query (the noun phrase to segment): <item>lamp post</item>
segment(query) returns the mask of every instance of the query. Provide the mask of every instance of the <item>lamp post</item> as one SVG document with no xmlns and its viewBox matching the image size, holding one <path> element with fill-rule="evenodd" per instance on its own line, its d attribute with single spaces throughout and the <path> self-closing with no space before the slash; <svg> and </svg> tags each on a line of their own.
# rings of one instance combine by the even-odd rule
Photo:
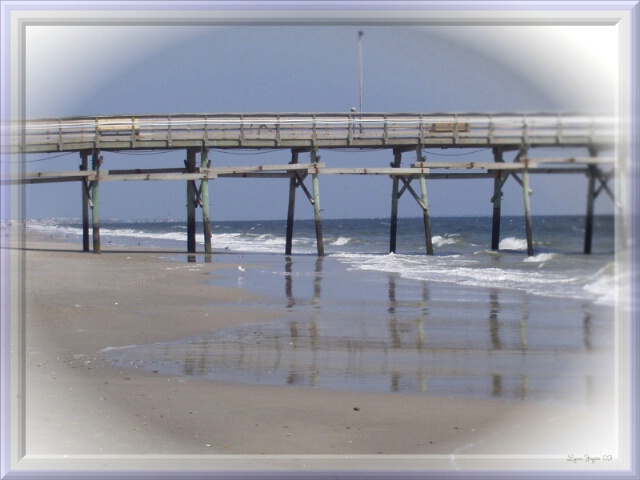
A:
<svg viewBox="0 0 640 480">
<path fill-rule="evenodd" d="M 359 62 L 359 88 L 360 110 L 361 114 L 363 110 L 363 71 L 362 48 L 362 40 L 364 33 L 363 31 L 358 31 L 358 40 Z"/>
</svg>

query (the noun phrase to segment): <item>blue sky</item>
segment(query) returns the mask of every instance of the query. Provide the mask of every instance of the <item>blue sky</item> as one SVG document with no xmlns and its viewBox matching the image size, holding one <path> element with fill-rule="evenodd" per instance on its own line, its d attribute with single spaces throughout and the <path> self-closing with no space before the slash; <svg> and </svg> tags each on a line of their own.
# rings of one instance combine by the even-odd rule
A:
<svg viewBox="0 0 640 480">
<path fill-rule="evenodd" d="M 615 27 L 489 26 L 451 26 L 299 25 L 281 26 L 35 26 L 26 28 L 26 104 L 28 117 L 157 113 L 260 112 L 347 112 L 359 102 L 358 31 L 363 30 L 364 112 L 611 112 L 615 109 L 617 56 Z M 127 220 L 185 218 L 185 186 L 180 182 L 108 182 L 101 185 L 101 217 Z M 218 179 L 211 182 L 211 220 L 286 219 L 288 180 Z M 389 216 L 391 185 L 389 178 L 321 176 L 320 189 L 324 218 Z M 428 181 L 429 201 L 433 216 L 491 215 L 492 182 L 478 180 Z M 532 179 L 532 206 L 534 214 L 581 214 L 585 212 L 587 183 L 585 177 L 536 175 Z M 27 218 L 80 217 L 80 186 L 69 183 L 27 186 L 25 206 Z M 177 151 L 146 156 L 104 152 L 104 169 L 182 166 L 185 152 Z M 391 151 L 320 151 L 322 161 L 332 166 L 387 166 L 393 159 Z M 225 153 L 214 149 L 211 154 L 214 165 L 251 165 L 261 162 L 280 164 L 290 161 L 290 151 Z M 75 155 L 28 155 L 28 170 L 77 170 L 80 157 Z M 522 190 L 514 180 L 506 182 L 502 213 L 517 216 L 523 213 Z M 409 196 L 401 198 L 400 216 L 418 216 L 422 211 Z M 297 204 L 296 218 L 313 218 L 313 209 L 300 194 Z M 457 150 L 427 151 L 429 160 L 458 159 L 442 156 L 469 152 Z M 458 158 L 462 160 L 492 161 L 490 149 Z M 597 202 L 597 212 L 612 213 L 612 203 L 602 194 Z M 404 165 L 415 161 L 414 155 L 405 154 Z M 585 151 L 566 151 L 570 155 L 586 155 Z"/>
</svg>

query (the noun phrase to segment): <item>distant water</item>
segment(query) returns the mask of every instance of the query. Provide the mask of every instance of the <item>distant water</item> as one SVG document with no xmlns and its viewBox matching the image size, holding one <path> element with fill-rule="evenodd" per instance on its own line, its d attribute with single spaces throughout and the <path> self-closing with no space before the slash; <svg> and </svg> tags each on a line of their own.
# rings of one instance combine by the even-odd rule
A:
<svg viewBox="0 0 640 480">
<path fill-rule="evenodd" d="M 534 257 L 526 257 L 525 223 L 521 217 L 502 217 L 500 251 L 491 251 L 491 217 L 444 217 L 431 219 L 435 256 L 425 257 L 425 242 L 422 218 L 401 218 L 398 225 L 397 254 L 389 255 L 389 220 L 384 219 L 323 220 L 323 226 L 326 254 L 345 264 L 348 268 L 397 274 L 403 278 L 467 286 L 513 289 L 541 295 L 582 299 L 613 305 L 615 301 L 616 268 L 614 264 L 615 220 L 613 216 L 596 216 L 594 228 L 592 255 L 583 255 L 584 216 L 543 216 L 533 218 Z M 236 222 L 212 222 L 214 253 L 237 253 L 284 254 L 286 221 L 240 221 Z M 101 229 L 102 245 L 154 247 L 186 250 L 186 223 L 173 221 L 133 222 L 103 221 Z M 81 242 L 81 223 L 76 220 L 29 221 L 27 229 L 76 242 Z M 294 226 L 293 255 L 312 255 L 316 254 L 315 223 L 309 220 L 297 220 Z M 203 240 L 200 232 L 196 238 L 201 252 Z"/>
</svg>

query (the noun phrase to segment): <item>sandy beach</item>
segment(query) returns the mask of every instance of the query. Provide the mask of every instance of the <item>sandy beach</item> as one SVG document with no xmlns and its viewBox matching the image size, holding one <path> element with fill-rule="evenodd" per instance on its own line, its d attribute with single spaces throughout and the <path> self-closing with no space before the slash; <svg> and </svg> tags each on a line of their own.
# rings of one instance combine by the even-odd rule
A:
<svg viewBox="0 0 640 480">
<path fill-rule="evenodd" d="M 349 391 L 240 383 L 164 373 L 104 362 L 104 351 L 120 347 L 168 342 L 210 333 L 217 329 L 274 321 L 282 317 L 282 304 L 256 291 L 210 284 L 217 274 L 234 267 L 224 255 L 215 256 L 212 263 L 189 263 L 181 252 L 108 248 L 100 255 L 81 252 L 80 245 L 53 242 L 44 238 L 28 238 L 24 247 L 18 245 L 10 250 L 13 261 L 24 257 L 25 411 L 25 454 L 18 469 L 131 469 L 346 470 L 524 469 L 581 470 L 609 469 L 629 459 L 600 460 L 594 463 L 568 460 L 588 454 L 594 457 L 619 454 L 617 411 L 612 395 L 596 395 L 585 405 L 576 406 L 504 399 L 445 397 L 404 393 Z M 248 260 L 245 269 L 259 268 Z"/>
</svg>

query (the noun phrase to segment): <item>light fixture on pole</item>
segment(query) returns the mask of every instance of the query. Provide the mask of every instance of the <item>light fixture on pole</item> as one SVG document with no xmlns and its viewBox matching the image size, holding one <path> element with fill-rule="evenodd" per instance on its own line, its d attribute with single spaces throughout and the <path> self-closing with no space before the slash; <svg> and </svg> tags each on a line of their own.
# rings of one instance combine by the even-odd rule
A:
<svg viewBox="0 0 640 480">
<path fill-rule="evenodd" d="M 363 71 L 362 48 L 362 40 L 364 33 L 363 31 L 358 31 L 358 39 L 359 61 L 359 86 L 360 108 L 360 114 L 363 110 Z"/>
</svg>

